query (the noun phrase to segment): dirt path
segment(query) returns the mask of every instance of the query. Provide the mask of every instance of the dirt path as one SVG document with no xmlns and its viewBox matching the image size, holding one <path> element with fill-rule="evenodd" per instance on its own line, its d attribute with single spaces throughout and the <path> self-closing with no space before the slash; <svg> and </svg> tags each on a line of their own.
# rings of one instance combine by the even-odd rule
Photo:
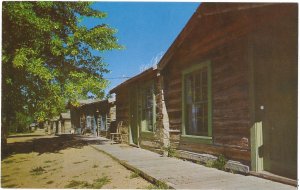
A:
<svg viewBox="0 0 300 190">
<path fill-rule="evenodd" d="M 2 174 L 1 181 L 2 187 L 21 188 L 105 188 L 109 189 L 116 188 L 127 188 L 134 189 L 151 187 L 150 183 L 124 167 L 106 155 L 88 146 L 89 142 L 77 140 L 71 137 L 32 136 L 17 137 L 9 138 L 10 151 L 10 155 L 5 158 L 1 161 Z"/>
</svg>

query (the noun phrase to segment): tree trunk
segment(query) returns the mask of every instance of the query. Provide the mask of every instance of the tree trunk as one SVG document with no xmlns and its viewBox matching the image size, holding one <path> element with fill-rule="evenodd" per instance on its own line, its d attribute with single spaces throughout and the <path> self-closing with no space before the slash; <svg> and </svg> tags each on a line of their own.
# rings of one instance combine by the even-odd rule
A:
<svg viewBox="0 0 300 190">
<path fill-rule="evenodd" d="M 8 124 L 7 119 L 4 119 L 4 121 L 2 121 L 1 130 L 1 148 L 2 152 L 1 153 L 3 159 L 3 156 L 7 154 L 8 150 L 7 143 L 8 131 L 8 127 L 7 129 Z"/>
</svg>

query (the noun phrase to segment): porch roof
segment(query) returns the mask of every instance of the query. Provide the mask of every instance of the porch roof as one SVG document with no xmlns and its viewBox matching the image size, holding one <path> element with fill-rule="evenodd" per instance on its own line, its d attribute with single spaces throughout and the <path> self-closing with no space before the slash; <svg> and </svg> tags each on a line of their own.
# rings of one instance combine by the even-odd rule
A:
<svg viewBox="0 0 300 190">
<path fill-rule="evenodd" d="M 110 94 L 114 93 L 119 89 L 135 82 L 142 78 L 155 73 L 157 70 L 157 68 L 152 67 L 148 69 L 129 79 L 125 81 L 109 91 Z"/>
</svg>

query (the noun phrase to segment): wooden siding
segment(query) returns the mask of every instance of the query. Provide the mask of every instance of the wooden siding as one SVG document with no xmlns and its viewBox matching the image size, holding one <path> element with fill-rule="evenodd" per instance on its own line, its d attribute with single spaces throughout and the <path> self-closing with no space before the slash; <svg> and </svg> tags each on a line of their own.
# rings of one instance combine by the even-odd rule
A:
<svg viewBox="0 0 300 190">
<path fill-rule="evenodd" d="M 157 86 L 157 81 L 156 70 L 147 70 L 147 71 L 138 75 L 138 81 L 134 78 L 130 79 L 130 82 L 126 81 L 122 84 L 116 87 L 113 91 L 116 95 L 116 119 L 117 123 L 121 122 L 122 120 L 123 124 L 123 128 L 122 130 L 128 135 L 128 139 L 126 139 L 126 143 L 129 143 L 130 136 L 129 132 L 130 122 L 131 124 L 130 109 L 130 101 L 132 101 L 130 98 L 129 93 L 130 95 L 131 90 L 135 90 L 138 94 L 141 89 L 145 83 L 149 81 L 153 81 L 154 83 L 155 100 L 157 101 L 156 91 L 157 92 L 158 91 Z M 144 134 L 141 129 L 141 125 L 138 121 L 137 125 L 139 129 L 138 139 L 138 143 L 141 147 L 153 150 L 159 148 L 159 144 L 158 144 L 155 136 L 153 132 L 151 135 L 142 135 Z M 141 111 L 140 109 L 141 107 L 139 104 L 138 107 L 139 109 L 138 112 L 140 115 Z M 133 101 L 135 101 L 140 102 L 138 97 L 138 99 Z M 141 117 L 138 114 L 137 118 Z M 156 109 L 157 114 L 158 113 L 158 109 Z M 137 121 L 139 120 L 138 118 Z"/>
<path fill-rule="evenodd" d="M 128 96 L 129 92 L 127 88 L 121 88 L 123 89 L 118 89 L 116 93 L 116 103 L 115 101 L 116 107 L 116 122 L 117 124 L 122 121 L 123 123 L 122 127 L 122 131 L 126 132 L 127 135 L 129 135 L 128 131 L 130 123 L 130 113 L 129 100 Z M 125 138 L 127 139 L 122 139 L 127 143 L 129 143 L 129 138 Z"/>
<path fill-rule="evenodd" d="M 241 39 L 239 39 L 226 45 L 207 56 L 199 59 L 198 63 L 208 60 L 212 63 L 212 110 L 213 145 L 204 145 L 185 142 L 178 142 L 174 139 L 171 142 L 179 144 L 178 148 L 198 152 L 202 152 L 214 154 L 223 154 L 232 158 L 248 162 L 250 161 L 249 144 L 250 131 L 249 130 L 250 125 L 248 87 L 248 78 L 247 63 L 244 56 L 246 52 L 243 52 L 245 45 Z M 187 61 L 193 57 L 190 56 L 179 59 L 174 58 L 177 64 L 173 64 L 176 69 L 168 69 L 173 66 L 171 65 L 167 68 L 169 74 L 165 76 L 168 81 L 177 81 L 172 83 L 167 82 L 166 99 L 166 104 L 168 112 L 170 125 L 171 130 L 181 130 L 182 123 L 181 112 L 182 111 L 181 92 L 182 85 L 180 80 L 181 76 L 180 72 L 183 68 L 187 68 L 195 63 Z M 225 58 L 220 52 L 229 49 L 237 49 L 237 51 L 233 51 Z M 179 140 L 178 135 L 172 135 L 171 137 Z"/>
<path fill-rule="evenodd" d="M 207 4 L 203 6 L 202 10 L 215 11 L 205 14 L 199 15 L 195 14 L 189 24 L 193 26 L 193 30 L 183 30 L 185 34 L 181 34 L 181 41 L 176 48 L 174 48 L 166 53 L 173 55 L 166 60 L 162 60 L 164 67 L 162 73 L 165 79 L 165 98 L 168 114 L 170 126 L 170 130 L 177 130 L 181 131 L 182 121 L 181 115 L 182 109 L 181 97 L 182 83 L 181 79 L 183 70 L 193 65 L 207 61 L 211 61 L 212 71 L 212 121 L 213 135 L 212 144 L 203 144 L 187 142 L 180 139 L 178 134 L 171 135 L 170 140 L 172 144 L 180 149 L 208 153 L 216 155 L 223 154 L 229 158 L 249 164 L 251 159 L 250 154 L 250 135 L 251 119 L 250 110 L 251 104 L 249 87 L 250 88 L 249 58 L 248 51 L 252 43 L 249 39 L 249 34 L 254 35 L 260 30 L 268 27 L 268 23 L 280 18 L 283 14 L 276 14 L 281 8 L 281 6 L 271 5 L 261 5 L 251 8 L 247 5 L 239 4 L 237 7 L 231 6 L 237 10 L 225 9 L 230 6 L 224 4 Z M 219 10 L 228 10 L 223 12 Z"/>
<path fill-rule="evenodd" d="M 114 102 L 108 102 L 108 100 L 103 100 L 101 101 L 97 101 L 85 104 L 78 107 L 71 106 L 70 112 L 71 116 L 71 125 L 73 129 L 74 129 L 76 134 L 80 134 L 82 131 L 86 126 L 86 122 L 85 118 L 88 116 L 93 116 L 91 117 L 95 119 L 97 128 L 100 128 L 99 124 L 99 120 L 100 116 L 105 116 L 107 117 L 106 124 L 109 131 L 111 127 L 111 125 L 115 125 L 115 115 Z M 105 134 L 106 137 L 107 132 L 102 133 L 100 130 L 98 134 Z M 80 124 L 80 120 L 81 118 L 81 122 Z"/>
</svg>

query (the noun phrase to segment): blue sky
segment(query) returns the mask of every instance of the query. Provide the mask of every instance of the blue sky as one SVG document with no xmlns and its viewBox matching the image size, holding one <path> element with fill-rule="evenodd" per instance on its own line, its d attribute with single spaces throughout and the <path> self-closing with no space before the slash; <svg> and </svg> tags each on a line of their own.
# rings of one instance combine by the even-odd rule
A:
<svg viewBox="0 0 300 190">
<path fill-rule="evenodd" d="M 104 23 L 118 30 L 116 36 L 120 44 L 126 47 L 124 50 L 119 50 L 107 51 L 100 54 L 104 57 L 104 61 L 109 64 L 108 68 L 112 72 L 103 76 L 111 81 L 111 83 L 106 92 L 108 91 L 127 79 L 119 77 L 131 77 L 141 72 L 142 68 L 150 67 L 163 55 L 173 42 L 197 8 L 200 3 L 160 2 L 97 2 L 92 5 L 93 8 L 107 13 L 108 17 L 104 19 L 85 19 L 82 24 L 92 27 L 92 26 Z M 111 78 L 119 78 L 117 79 L 110 79 Z M 99 52 L 93 51 L 97 54 Z"/>
</svg>

